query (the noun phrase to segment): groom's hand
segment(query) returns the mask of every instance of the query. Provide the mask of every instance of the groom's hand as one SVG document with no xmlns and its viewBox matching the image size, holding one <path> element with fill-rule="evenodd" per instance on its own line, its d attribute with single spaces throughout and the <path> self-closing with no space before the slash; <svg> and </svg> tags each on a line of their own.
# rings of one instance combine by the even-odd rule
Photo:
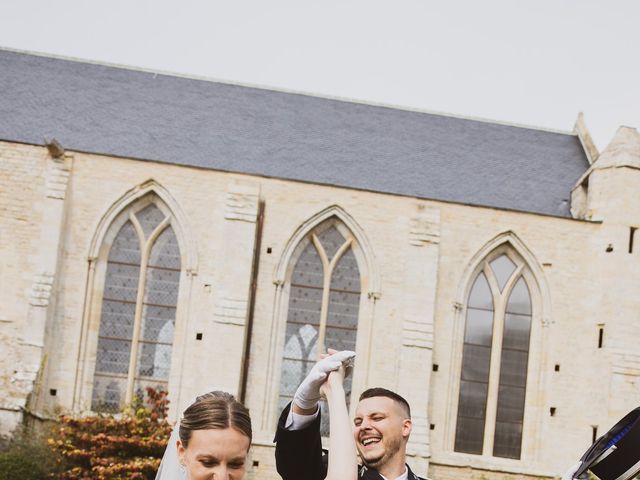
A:
<svg viewBox="0 0 640 480">
<path fill-rule="evenodd" d="M 294 413 L 306 415 L 315 413 L 317 409 L 317 404 L 321 397 L 320 388 L 327 378 L 329 373 L 338 369 L 342 366 L 348 364 L 355 356 L 355 352 L 349 351 L 340 351 L 327 356 L 316 363 L 307 376 L 299 386 L 293 398 L 292 407 Z"/>
</svg>

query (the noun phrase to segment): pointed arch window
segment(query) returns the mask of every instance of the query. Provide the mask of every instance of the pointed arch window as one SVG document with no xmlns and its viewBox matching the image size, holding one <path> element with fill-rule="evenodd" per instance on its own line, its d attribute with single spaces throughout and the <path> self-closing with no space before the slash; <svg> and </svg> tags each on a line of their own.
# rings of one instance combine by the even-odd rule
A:
<svg viewBox="0 0 640 480">
<path fill-rule="evenodd" d="M 308 373 L 320 354 L 325 351 L 327 346 L 339 350 L 355 350 L 361 289 L 361 279 L 357 261 L 353 249 L 356 243 L 354 238 L 346 227 L 337 220 L 333 219 L 325 222 L 311 232 L 300 244 L 292 260 L 293 266 L 289 281 L 290 293 L 280 380 L 279 408 L 283 408 L 292 399 L 296 389 Z M 328 433 L 328 415 L 323 415 L 322 434 Z M 346 394 L 350 394 L 352 377 L 348 377 L 345 383 Z"/>
<path fill-rule="evenodd" d="M 180 248 L 171 223 L 172 217 L 158 200 L 153 198 L 132 207 L 119 218 L 125 220 L 111 226 L 114 230 L 107 260 L 98 337 L 92 396 L 92 409 L 96 411 L 117 411 L 125 404 L 131 402 L 134 395 L 142 395 L 146 386 L 167 389 L 171 359 L 181 267 Z"/>
<path fill-rule="evenodd" d="M 475 277 L 467 300 L 455 441 L 454 451 L 475 454 L 520 459 L 521 451 L 532 313 L 532 304 L 525 265 L 516 255 L 500 252 L 487 259 Z"/>
</svg>

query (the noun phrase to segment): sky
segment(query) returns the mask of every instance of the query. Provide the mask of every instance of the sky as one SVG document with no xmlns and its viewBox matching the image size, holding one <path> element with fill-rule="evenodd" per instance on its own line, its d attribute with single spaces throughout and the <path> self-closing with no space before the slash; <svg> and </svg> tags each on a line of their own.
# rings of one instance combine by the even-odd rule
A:
<svg viewBox="0 0 640 480">
<path fill-rule="evenodd" d="M 578 112 L 584 112 L 587 125 L 599 149 L 604 149 L 620 125 L 640 128 L 640 0 L 395 0 L 391 1 L 371 0 L 179 0 L 3 0 L 0 10 L 0 47 L 55 55 L 320 95 L 571 132 Z"/>
</svg>

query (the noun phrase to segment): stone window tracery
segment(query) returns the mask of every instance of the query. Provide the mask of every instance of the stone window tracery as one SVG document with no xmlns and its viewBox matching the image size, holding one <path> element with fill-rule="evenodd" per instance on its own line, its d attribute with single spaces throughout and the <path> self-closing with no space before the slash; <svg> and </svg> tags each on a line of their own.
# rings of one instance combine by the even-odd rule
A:
<svg viewBox="0 0 640 480">
<path fill-rule="evenodd" d="M 526 277 L 526 266 L 520 258 L 505 251 L 499 251 L 486 259 L 473 279 L 473 283 L 467 299 L 462 358 L 454 450 L 458 452 L 518 459 L 521 455 L 530 338 L 532 322 L 532 300 Z"/>
<path fill-rule="evenodd" d="M 308 373 L 320 354 L 328 347 L 338 350 L 355 350 L 361 289 L 360 271 L 353 250 L 356 241 L 345 226 L 334 219 L 323 223 L 310 232 L 298 247 L 299 254 L 290 261 L 294 264 L 289 281 L 289 301 L 280 379 L 279 409 L 284 407 L 292 399 L 297 387 Z M 323 414 L 321 430 L 324 436 L 328 431 L 328 416 Z M 351 394 L 351 376 L 345 382 L 346 394 Z M 328 412 L 325 406 L 322 411 Z"/>
<path fill-rule="evenodd" d="M 123 215 L 126 219 L 115 234 L 108 253 L 102 300 L 93 383 L 91 407 L 94 411 L 118 411 L 123 405 L 132 401 L 134 395 L 142 395 L 146 386 L 166 389 L 169 376 L 181 266 L 180 250 L 176 236 L 171 224 L 172 217 L 153 201 L 131 206 Z"/>
</svg>

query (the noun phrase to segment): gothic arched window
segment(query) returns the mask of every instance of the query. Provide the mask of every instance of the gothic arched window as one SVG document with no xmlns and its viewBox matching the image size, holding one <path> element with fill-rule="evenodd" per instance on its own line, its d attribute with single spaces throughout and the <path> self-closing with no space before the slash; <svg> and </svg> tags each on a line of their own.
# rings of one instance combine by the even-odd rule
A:
<svg viewBox="0 0 640 480">
<path fill-rule="evenodd" d="M 491 256 L 483 262 L 482 267 L 475 277 L 467 299 L 455 440 L 454 450 L 458 452 L 519 459 L 521 452 L 530 337 L 532 317 L 532 302 L 524 262 L 515 255 L 499 253 Z"/>
<path fill-rule="evenodd" d="M 167 389 L 171 359 L 181 267 L 180 250 L 176 236 L 171 224 L 172 218 L 164 206 L 156 202 L 155 197 L 150 201 L 139 203 L 131 207 L 119 217 L 125 221 L 111 226 L 114 230 L 107 258 L 93 382 L 92 409 L 96 411 L 118 411 L 123 405 L 132 401 L 134 395 L 142 396 L 146 386 Z"/>
<path fill-rule="evenodd" d="M 297 388 L 317 360 L 320 353 L 326 351 L 326 347 L 342 350 L 355 350 L 361 289 L 360 271 L 353 250 L 356 241 L 345 226 L 335 220 L 329 220 L 314 229 L 298 246 L 298 256 L 293 258 L 294 265 L 289 282 L 290 293 L 280 380 L 279 408 L 283 408 L 292 398 Z M 324 435 L 328 430 L 328 416 L 324 415 L 322 430 Z M 346 394 L 351 394 L 351 376 L 345 382 Z"/>
</svg>

